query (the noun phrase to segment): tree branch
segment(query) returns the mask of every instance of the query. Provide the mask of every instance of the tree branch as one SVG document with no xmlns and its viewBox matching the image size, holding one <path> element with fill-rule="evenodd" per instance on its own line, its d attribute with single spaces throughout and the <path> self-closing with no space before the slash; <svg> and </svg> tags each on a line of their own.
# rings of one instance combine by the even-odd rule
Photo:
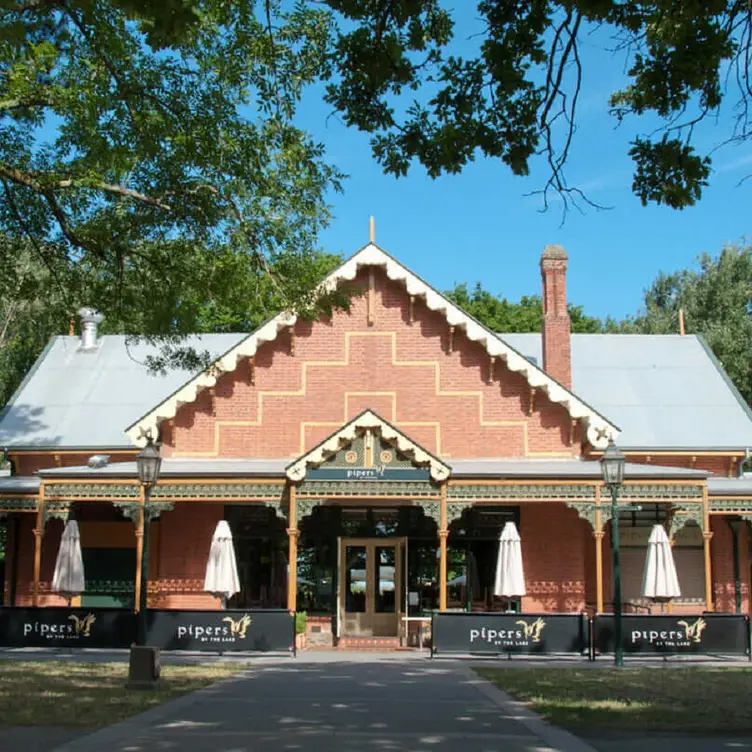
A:
<svg viewBox="0 0 752 752">
<path fill-rule="evenodd" d="M 25 173 L 9 165 L 0 163 L 0 176 L 5 177 L 15 183 L 29 188 L 42 195 L 56 191 L 74 188 L 85 188 L 99 191 L 128 198 L 156 207 L 165 211 L 172 211 L 172 206 L 156 198 L 123 186 L 97 181 L 88 181 L 68 179 L 47 183 L 40 182 L 34 174 Z"/>
</svg>

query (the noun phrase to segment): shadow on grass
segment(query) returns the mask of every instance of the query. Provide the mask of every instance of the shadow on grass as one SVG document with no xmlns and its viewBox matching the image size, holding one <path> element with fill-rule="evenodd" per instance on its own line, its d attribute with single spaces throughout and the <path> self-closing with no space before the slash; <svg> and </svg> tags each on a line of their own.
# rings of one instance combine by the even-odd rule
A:
<svg viewBox="0 0 752 752">
<path fill-rule="evenodd" d="M 593 670 L 532 668 L 528 670 L 490 668 L 475 667 L 476 672 L 516 699 L 527 704 L 549 722 L 593 737 L 600 731 L 658 731 L 674 733 L 740 734 L 752 732 L 752 704 L 748 701 L 752 690 L 752 668 L 661 668 L 657 667 Z"/>
<path fill-rule="evenodd" d="M 183 666 L 163 666 L 160 687 L 156 690 L 130 690 L 125 687 L 129 666 L 121 663 L 73 663 L 53 661 L 31 662 L 15 661 L 0 661 L 0 726 L 51 726 L 92 729 L 112 724 L 186 693 L 194 691 L 227 677 L 248 667 L 241 664 L 218 664 Z"/>
</svg>

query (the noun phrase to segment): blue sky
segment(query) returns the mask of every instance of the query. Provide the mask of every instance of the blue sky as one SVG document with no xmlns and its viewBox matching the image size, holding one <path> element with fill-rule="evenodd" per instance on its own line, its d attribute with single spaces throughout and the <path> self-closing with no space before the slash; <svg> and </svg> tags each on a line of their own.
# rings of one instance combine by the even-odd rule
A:
<svg viewBox="0 0 752 752">
<path fill-rule="evenodd" d="M 590 36 L 582 40 L 584 71 L 579 123 L 567 172 L 569 183 L 584 188 L 594 201 L 614 208 L 602 212 L 588 207 L 584 215 L 570 210 L 562 227 L 561 205 L 554 204 L 545 215 L 540 213 L 541 199 L 524 195 L 543 186 L 547 175 L 544 163 L 535 163 L 529 178 L 515 178 L 502 163 L 480 159 L 459 175 L 431 180 L 417 164 L 404 179 L 385 176 L 371 155 L 368 135 L 345 128 L 312 91 L 306 99 L 299 121 L 327 146 L 328 159 L 348 175 L 342 195 L 332 195 L 335 219 L 322 236 L 324 249 L 349 255 L 368 241 L 368 215 L 376 216 L 376 242 L 438 289 L 446 289 L 458 282 L 480 282 L 490 291 L 513 299 L 540 291 L 539 257 L 545 244 L 561 243 L 569 254 L 569 298 L 592 315 L 621 317 L 638 311 L 644 290 L 659 272 L 690 267 L 701 252 L 718 253 L 725 243 L 738 241 L 751 232 L 752 179 L 738 187 L 739 180 L 752 171 L 752 143 L 739 147 L 727 147 L 715 153 L 712 181 L 699 205 L 682 211 L 659 207 L 644 208 L 631 192 L 632 164 L 627 152 L 632 138 L 652 132 L 656 122 L 634 119 L 618 128 L 608 112 L 608 95 L 623 83 L 623 60 L 601 50 L 606 38 Z M 729 101 L 718 120 L 697 130 L 697 144 L 715 145 L 730 135 L 733 102 Z M 458 36 L 469 33 L 465 26 Z"/>
</svg>

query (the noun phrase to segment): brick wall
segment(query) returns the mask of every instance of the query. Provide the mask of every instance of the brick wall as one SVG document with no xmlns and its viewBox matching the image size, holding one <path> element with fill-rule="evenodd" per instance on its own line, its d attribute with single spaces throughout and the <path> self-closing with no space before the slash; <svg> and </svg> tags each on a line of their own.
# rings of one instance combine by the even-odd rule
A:
<svg viewBox="0 0 752 752">
<path fill-rule="evenodd" d="M 205 572 L 213 534 L 217 524 L 223 517 L 223 504 L 177 503 L 173 511 L 164 513 L 160 518 L 159 529 L 158 557 L 152 570 L 151 578 L 156 595 L 150 602 L 153 607 L 183 609 L 217 609 L 220 605 L 218 599 L 203 591 Z"/>
<path fill-rule="evenodd" d="M 531 612 L 543 611 L 556 612 L 576 612 L 585 609 L 586 596 L 585 542 L 590 543 L 592 538 L 585 535 L 585 524 L 574 510 L 561 503 L 521 504 L 520 517 L 520 534 L 522 539 L 523 561 L 526 580 L 527 595 L 523 600 L 523 610 Z"/>
<path fill-rule="evenodd" d="M 567 387 L 571 389 L 571 324 L 568 312 L 566 285 L 567 255 L 561 246 L 546 246 L 540 264 L 542 277 L 543 309 L 542 342 L 543 367 L 551 376 Z"/>
<path fill-rule="evenodd" d="M 467 339 L 458 328 L 453 335 L 453 349 L 449 353 L 450 328 L 443 316 L 426 308 L 417 298 L 414 304 L 414 322 L 410 323 L 410 302 L 403 286 L 386 278 L 384 271 L 376 270 L 372 308 L 373 325 L 369 325 L 369 294 L 354 298 L 350 312 L 337 312 L 329 321 L 296 323 L 294 341 L 289 331 L 281 332 L 277 339 L 261 346 L 255 358 L 254 384 L 249 383 L 250 371 L 247 360 L 218 380 L 213 399 L 208 389 L 201 392 L 198 401 L 181 407 L 172 423 L 165 428 L 166 453 L 178 456 L 295 457 L 312 447 L 369 406 L 433 453 L 453 458 L 547 456 L 572 456 L 578 452 L 579 426 L 569 444 L 570 419 L 565 409 L 537 393 L 533 415 L 527 416 L 530 390 L 525 379 L 496 361 L 493 380 L 489 383 L 490 358 L 482 346 Z M 355 283 L 368 284 L 366 272 Z"/>
<path fill-rule="evenodd" d="M 711 570 L 713 578 L 713 596 L 716 611 L 733 613 L 735 609 L 735 591 L 732 532 L 725 519 L 719 516 L 711 516 L 711 528 L 713 535 L 711 542 Z M 743 612 L 747 612 L 749 608 L 749 587 L 750 565 L 748 547 L 748 527 L 743 525 L 739 534 L 739 568 L 741 583 L 742 607 Z"/>
</svg>

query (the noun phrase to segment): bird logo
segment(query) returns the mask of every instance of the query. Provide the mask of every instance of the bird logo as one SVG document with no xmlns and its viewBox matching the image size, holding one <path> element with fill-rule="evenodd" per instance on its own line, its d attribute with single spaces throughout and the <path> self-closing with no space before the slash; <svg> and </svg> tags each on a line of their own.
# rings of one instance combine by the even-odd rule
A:
<svg viewBox="0 0 752 752">
<path fill-rule="evenodd" d="M 691 624 L 683 620 L 676 622 L 685 628 L 687 639 L 697 643 L 701 642 L 701 638 L 702 632 L 706 629 L 707 625 L 706 621 L 703 618 L 699 618 Z"/>
<path fill-rule="evenodd" d="M 230 635 L 244 640 L 248 626 L 253 622 L 251 618 L 247 613 L 243 616 L 236 620 L 228 616 L 222 619 L 223 622 L 229 623 L 230 627 Z"/>
<path fill-rule="evenodd" d="M 540 617 L 534 621 L 529 623 L 523 620 L 519 620 L 515 622 L 518 625 L 522 626 L 525 637 L 536 643 L 540 642 L 541 634 L 546 622 Z"/>
<path fill-rule="evenodd" d="M 95 614 L 89 613 L 84 617 L 80 618 L 74 614 L 71 614 L 68 618 L 74 622 L 76 635 L 85 637 L 89 637 L 92 626 L 96 620 Z"/>
</svg>

